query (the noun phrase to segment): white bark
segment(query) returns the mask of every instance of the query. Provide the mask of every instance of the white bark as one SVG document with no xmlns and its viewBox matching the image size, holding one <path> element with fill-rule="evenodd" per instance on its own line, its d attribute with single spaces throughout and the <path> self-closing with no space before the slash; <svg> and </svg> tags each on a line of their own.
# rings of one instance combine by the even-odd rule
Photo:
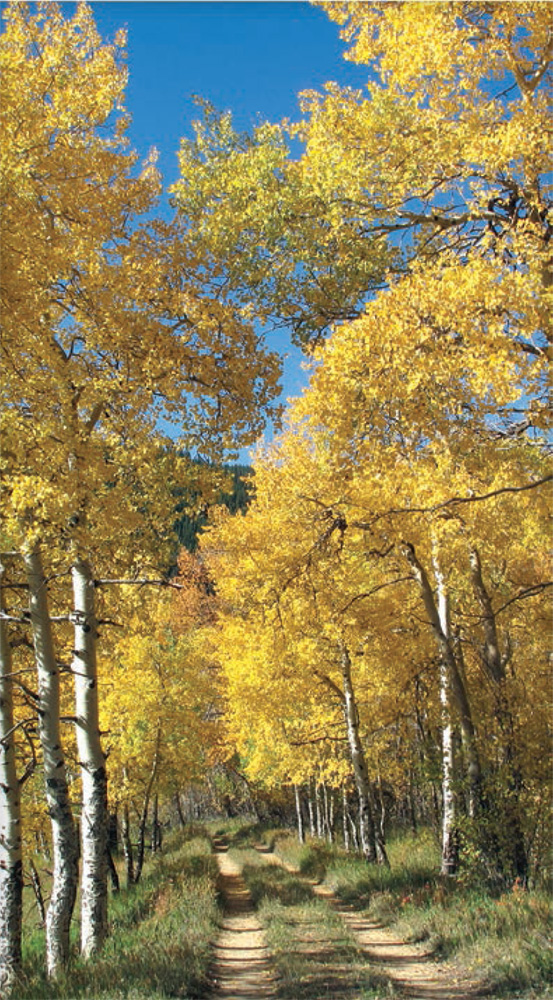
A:
<svg viewBox="0 0 553 1000">
<path fill-rule="evenodd" d="M 21 962 L 22 902 L 22 860 L 20 798 L 20 790 L 16 772 L 15 757 L 12 670 L 11 650 L 5 621 L 0 617 L 0 995 L 8 997 L 15 983 Z M 0 566 L 0 582 L 4 572 Z M 4 606 L 0 601 L 0 613 Z"/>
<path fill-rule="evenodd" d="M 46 919 L 46 955 L 48 975 L 54 977 L 63 969 L 69 959 L 70 943 L 70 925 L 77 892 L 79 851 L 78 838 L 71 807 L 60 730 L 60 683 L 52 636 L 48 605 L 47 590 L 39 551 L 36 549 L 23 555 L 29 588 L 31 623 L 38 679 L 38 710 L 39 734 L 42 750 L 46 797 L 51 824 L 53 881 Z"/>
<path fill-rule="evenodd" d="M 388 863 L 384 844 L 379 840 L 377 849 L 377 835 L 371 801 L 371 792 L 366 761 L 359 734 L 358 714 L 351 674 L 351 661 L 347 647 L 341 646 L 341 664 L 344 693 L 344 709 L 348 741 L 359 803 L 359 824 L 362 853 L 368 862 Z"/>
<path fill-rule="evenodd" d="M 342 821 L 343 831 L 344 849 L 348 852 L 350 849 L 350 838 L 348 821 L 349 817 L 349 813 L 346 787 L 344 783 L 342 786 Z"/>
<path fill-rule="evenodd" d="M 470 814 L 475 814 L 479 806 L 481 795 L 481 769 L 476 740 L 476 733 L 469 700 L 454 650 L 454 644 L 451 633 L 445 583 L 436 558 L 434 560 L 434 567 L 437 584 L 438 600 L 437 605 L 427 574 L 418 559 L 412 545 L 405 545 L 405 554 L 412 568 L 414 577 L 418 584 L 440 656 L 441 670 L 441 699 L 444 706 L 445 689 L 447 685 L 448 715 L 444 723 L 444 741 L 450 739 L 451 713 L 451 703 L 455 704 L 459 717 L 464 748 L 467 756 L 468 766 L 470 806 Z M 444 745 L 443 756 L 444 781 L 448 769 L 452 764 L 451 751 Z M 447 795 L 444 801 L 444 814 L 447 806 Z M 453 862 L 443 862 L 450 867 Z"/>
<path fill-rule="evenodd" d="M 307 796 L 308 807 L 309 823 L 310 833 L 311 837 L 315 837 L 316 833 L 315 815 L 314 811 L 312 791 L 312 785 L 310 780 L 308 785 Z"/>
<path fill-rule="evenodd" d="M 315 789 L 316 828 L 316 833 L 318 838 L 322 838 L 324 835 L 323 806 L 321 788 L 320 783 L 315 779 L 314 785 Z"/>
<path fill-rule="evenodd" d="M 294 791 L 296 812 L 298 841 L 304 844 L 305 837 L 304 833 L 303 818 L 301 804 L 300 790 L 297 784 L 294 784 Z"/>
<path fill-rule="evenodd" d="M 107 842 L 108 826 L 106 765 L 100 741 L 96 652 L 97 624 L 95 613 L 94 586 L 91 572 L 87 563 L 79 557 L 72 567 L 75 642 L 73 664 L 75 691 L 76 734 L 82 780 L 81 841 L 82 864 L 81 895 L 81 953 L 88 958 L 101 948 L 107 932 Z"/>
<path fill-rule="evenodd" d="M 442 714 L 442 799 L 443 803 L 442 824 L 442 850 L 441 873 L 445 875 L 455 874 L 457 867 L 457 856 L 456 807 L 454 785 L 454 734 L 451 716 L 450 676 L 447 660 L 443 655 L 440 659 L 440 698 Z M 436 563 L 435 570 L 438 588 L 438 604 L 437 608 L 440 626 L 445 638 L 449 638 L 450 633 L 449 610 L 444 581 Z"/>
</svg>

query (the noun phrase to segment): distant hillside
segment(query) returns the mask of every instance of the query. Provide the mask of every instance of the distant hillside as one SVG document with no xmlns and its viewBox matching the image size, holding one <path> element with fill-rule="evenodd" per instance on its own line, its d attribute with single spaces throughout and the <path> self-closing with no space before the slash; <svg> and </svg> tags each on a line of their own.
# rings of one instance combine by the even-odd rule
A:
<svg viewBox="0 0 553 1000">
<path fill-rule="evenodd" d="M 221 492 L 218 502 L 225 505 L 231 513 L 244 512 L 247 508 L 251 498 L 251 492 L 245 480 L 253 473 L 252 467 L 245 465 L 236 464 L 223 466 L 224 471 L 228 474 L 231 480 L 231 487 L 228 492 Z M 208 519 L 207 510 L 192 516 L 186 513 L 185 508 L 190 506 L 191 497 L 187 495 L 182 501 L 177 504 L 176 512 L 179 516 L 174 523 L 174 530 L 179 547 L 183 546 L 192 552 L 197 548 L 199 535 L 206 524 Z"/>
</svg>

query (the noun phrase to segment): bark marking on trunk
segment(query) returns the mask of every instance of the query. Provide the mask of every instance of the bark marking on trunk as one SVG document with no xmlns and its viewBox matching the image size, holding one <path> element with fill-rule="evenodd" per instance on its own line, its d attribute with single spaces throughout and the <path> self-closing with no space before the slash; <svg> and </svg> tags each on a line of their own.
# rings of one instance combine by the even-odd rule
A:
<svg viewBox="0 0 553 1000">
<path fill-rule="evenodd" d="M 30 598 L 30 613 L 38 681 L 38 695 L 39 738 L 41 742 L 46 796 L 51 824 L 53 881 L 46 918 L 46 950 L 47 972 L 50 977 L 56 977 L 68 962 L 70 951 L 70 926 L 77 892 L 79 852 L 78 837 L 71 807 L 60 730 L 60 691 L 59 670 L 55 655 L 48 604 L 47 585 L 43 570 L 40 551 L 36 548 L 23 554 Z"/>
<path fill-rule="evenodd" d="M 82 779 L 81 841 L 82 846 L 81 915 L 81 952 L 86 958 L 100 950 L 107 932 L 107 841 L 108 833 L 107 778 L 105 762 L 100 740 L 96 654 L 97 623 L 95 614 L 94 585 L 90 568 L 84 560 L 78 558 L 72 568 L 75 640 L 73 666 L 75 685 L 76 732 Z"/>
<path fill-rule="evenodd" d="M 16 981 L 21 965 L 22 897 L 23 880 L 22 873 L 21 820 L 20 809 L 20 791 L 16 771 L 13 731 L 14 723 L 12 686 L 12 657 L 6 622 L 0 616 L 0 994 L 8 997 Z M 4 570 L 0 565 L 0 581 Z M 0 615 L 4 607 L 0 602 Z"/>
<path fill-rule="evenodd" d="M 359 824 L 362 853 L 368 862 L 373 863 L 377 861 L 374 817 L 372 812 L 368 773 L 365 757 L 359 735 L 358 715 L 351 675 L 351 662 L 349 652 L 346 646 L 342 645 L 340 651 L 342 676 L 344 691 L 344 710 L 347 734 L 356 788 L 359 804 Z"/>
</svg>

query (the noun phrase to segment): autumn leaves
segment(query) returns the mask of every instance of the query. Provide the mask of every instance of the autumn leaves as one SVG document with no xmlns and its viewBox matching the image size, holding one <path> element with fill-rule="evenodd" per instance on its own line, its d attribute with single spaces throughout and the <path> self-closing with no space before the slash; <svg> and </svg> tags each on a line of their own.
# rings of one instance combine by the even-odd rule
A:
<svg viewBox="0 0 553 1000">
<path fill-rule="evenodd" d="M 101 41 L 86 5 L 67 21 L 55 4 L 10 5 L 0 46 L 4 81 L 2 164 L 3 224 L 4 504 L 2 713 L 1 974 L 8 985 L 18 965 L 21 900 L 20 780 L 42 761 L 47 787 L 55 885 L 47 923 L 49 971 L 54 976 L 64 964 L 77 874 L 71 786 L 80 769 L 84 953 L 99 949 L 106 931 L 107 744 L 115 800 L 124 808 L 137 787 L 173 794 L 179 766 L 192 773 L 202 755 L 239 753 L 249 778 L 269 786 L 316 781 L 343 787 L 365 857 L 386 862 L 374 786 L 383 781 L 425 818 L 441 809 L 444 871 L 453 872 L 470 854 L 499 880 L 528 878 L 533 844 L 546 833 L 539 800 L 546 777 L 542 751 L 548 719 L 546 561 L 548 381 L 552 307 L 546 99 L 551 38 L 547 4 L 438 4 L 421 14 L 418 4 L 323 4 L 372 76 L 366 94 L 329 84 L 323 94 L 303 94 L 299 123 L 261 126 L 250 136 L 235 133 L 231 118 L 206 106 L 194 140 L 182 143 L 173 222 L 141 221 L 161 191 L 153 160 L 137 175 L 125 138 L 123 52 Z M 216 471 L 187 461 L 160 434 L 160 417 L 181 426 L 183 446 L 212 459 L 256 439 L 274 405 L 280 362 L 264 345 L 264 332 L 285 324 L 313 359 L 310 387 L 288 410 L 286 430 L 255 462 L 255 499 L 245 517 L 216 516 L 203 545 L 204 568 L 180 562 L 188 597 L 179 604 L 161 599 L 148 614 L 144 599 L 100 582 L 159 578 L 166 568 L 176 485 L 205 500 L 217 492 Z M 224 707 L 224 748 L 204 736 Z M 30 645 L 36 654 L 38 692 L 21 673 L 31 671 Z M 75 743 L 59 727 L 59 715 L 76 726 Z M 299 158 L 290 155 L 291 139 L 303 143 Z M 76 759 L 68 767 L 62 749 L 67 744 Z M 24 801 L 23 821 L 38 803 Z"/>
<path fill-rule="evenodd" d="M 228 724 L 252 777 L 270 784 L 324 780 L 336 785 L 355 772 L 360 820 L 366 825 L 367 858 L 377 856 L 370 818 L 371 780 L 384 773 L 404 799 L 412 798 L 413 774 L 426 816 L 440 758 L 444 873 L 456 871 L 461 843 L 472 844 L 487 871 L 500 880 L 529 875 L 530 816 L 543 775 L 539 747 L 546 738 L 546 711 L 534 706 L 529 724 L 527 691 L 539 691 L 539 703 L 545 705 L 547 594 L 551 584 L 543 559 L 547 505 L 548 362 L 551 356 L 551 269 L 546 96 L 552 35 L 549 14 L 541 5 L 437 5 L 422 19 L 419 5 L 324 4 L 353 46 L 350 56 L 370 66 L 368 96 L 334 85 L 303 96 L 301 124 L 257 131 L 249 142 L 232 131 L 231 119 L 209 113 L 181 154 L 182 181 L 175 186 L 176 201 L 190 220 L 192 238 L 216 250 L 237 295 L 247 295 L 260 321 L 289 322 L 299 340 L 314 343 L 311 385 L 289 408 L 286 432 L 255 463 L 256 499 L 245 518 L 216 526 L 203 544 L 228 609 L 220 618 L 219 646 L 229 692 Z M 302 138 L 305 153 L 296 161 L 286 156 L 287 137 Z M 196 168 L 203 208 L 189 180 Z M 318 338 L 338 320 L 327 343 L 317 347 Z"/>
</svg>

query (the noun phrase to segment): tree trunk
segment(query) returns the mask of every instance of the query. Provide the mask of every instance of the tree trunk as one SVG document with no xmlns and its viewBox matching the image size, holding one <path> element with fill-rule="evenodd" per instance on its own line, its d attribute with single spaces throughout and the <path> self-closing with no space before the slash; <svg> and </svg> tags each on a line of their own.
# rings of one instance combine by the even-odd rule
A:
<svg viewBox="0 0 553 1000">
<path fill-rule="evenodd" d="M 452 667 L 442 649 L 442 654 L 440 658 L 440 698 L 442 713 L 442 789 L 443 804 L 442 851 L 441 873 L 448 876 L 456 873 L 458 865 L 458 838 L 454 779 L 455 775 L 454 732 L 452 722 L 450 681 L 452 672 Z M 441 646 L 450 648 L 450 634 L 449 605 L 444 580 L 436 561 L 435 570 L 438 589 L 438 601 L 437 610 L 440 629 L 445 641 Z"/>
<path fill-rule="evenodd" d="M 297 829 L 298 841 L 303 844 L 305 840 L 301 801 L 300 790 L 297 784 L 294 784 L 294 792 L 297 823 Z"/>
<path fill-rule="evenodd" d="M 351 662 L 349 652 L 345 645 L 341 645 L 341 664 L 344 693 L 344 710 L 348 740 L 353 768 L 356 788 L 359 804 L 359 822 L 362 852 L 366 860 L 371 863 L 377 862 L 387 864 L 387 857 L 384 845 L 380 843 L 380 849 L 377 853 L 376 840 L 377 836 L 371 804 L 371 793 L 366 762 L 359 734 L 358 714 L 351 674 Z"/>
<path fill-rule="evenodd" d="M 320 783 L 315 780 L 315 797 L 316 819 L 316 832 L 319 839 L 324 836 L 324 828 L 323 809 L 321 789 Z"/>
<path fill-rule="evenodd" d="M 470 787 L 469 793 L 473 811 L 477 811 L 480 805 L 482 784 L 481 769 L 471 708 L 463 678 L 456 658 L 449 620 L 445 583 L 438 562 L 434 558 L 434 567 L 438 591 L 438 601 L 442 603 L 442 610 L 437 606 L 427 574 L 416 556 L 413 546 L 407 545 L 405 554 L 414 572 L 429 619 L 443 666 L 448 674 L 447 682 L 450 690 L 450 696 L 458 712 L 464 748 L 467 756 Z"/>
<path fill-rule="evenodd" d="M 140 816 L 138 830 L 136 864 L 134 875 L 134 884 L 138 883 L 140 879 L 144 862 L 146 829 L 149 806 L 152 791 L 157 774 L 159 749 L 161 733 L 161 726 L 159 722 L 156 734 L 156 741 L 152 766 L 149 778 L 146 787 L 144 795 L 142 812 Z"/>
<path fill-rule="evenodd" d="M 94 584 L 89 565 L 79 557 L 72 568 L 75 638 L 73 668 L 75 683 L 76 733 L 82 781 L 81 839 L 82 843 L 81 920 L 81 951 L 84 957 L 89 957 L 100 950 L 107 934 L 107 842 L 108 832 L 107 773 L 100 740 L 96 654 L 97 622 L 95 613 Z"/>
<path fill-rule="evenodd" d="M 349 810 L 348 806 L 346 786 L 343 783 L 342 788 L 342 824 L 343 832 L 344 848 L 348 853 L 350 849 L 350 834 L 348 822 L 349 816 Z"/>
<path fill-rule="evenodd" d="M 506 667 L 510 654 L 510 647 L 507 640 L 505 650 L 501 652 L 495 612 L 484 581 L 479 553 L 474 546 L 470 551 L 471 580 L 481 610 L 484 635 L 484 643 L 481 653 L 481 660 L 493 687 L 495 699 L 495 713 L 501 735 L 503 760 L 508 775 L 508 788 L 506 800 L 501 809 L 505 821 L 509 828 L 510 862 L 514 875 L 525 884 L 528 876 L 528 856 L 523 833 L 519 800 L 521 781 L 514 735 L 514 725 L 506 691 Z"/>
<path fill-rule="evenodd" d="M 108 870 L 111 882 L 112 891 L 115 895 L 120 892 L 120 882 L 118 872 L 113 857 L 110 845 L 108 842 L 107 851 L 107 858 Z"/>
<path fill-rule="evenodd" d="M 332 790 L 329 790 L 325 782 L 323 784 L 324 821 L 326 836 L 329 843 L 333 843 L 334 813 L 334 803 Z"/>
<path fill-rule="evenodd" d="M 1 618 L 4 603 L 0 601 L 0 995 L 9 997 L 17 978 L 21 964 L 22 906 L 22 854 L 21 835 L 20 790 L 16 772 L 14 734 L 13 694 L 11 649 L 7 631 L 7 623 Z M 0 583 L 4 571 L 0 566 Z"/>
<path fill-rule="evenodd" d="M 307 796 L 310 835 L 314 838 L 316 834 L 315 815 L 313 802 L 312 787 L 312 783 L 311 780 L 308 784 L 308 798 Z"/>
<path fill-rule="evenodd" d="M 46 911 L 40 878 L 39 874 L 32 859 L 30 859 L 29 864 L 31 875 L 31 883 L 35 897 L 37 908 L 39 912 L 41 921 L 41 926 L 45 928 L 46 922 Z"/>
<path fill-rule="evenodd" d="M 162 845 L 161 828 L 159 820 L 159 799 L 157 791 L 153 798 L 153 811 L 151 837 L 151 850 L 153 854 L 160 850 Z"/>
<path fill-rule="evenodd" d="M 176 792 L 174 798 L 177 813 L 179 821 L 181 828 L 185 828 L 186 822 L 183 811 L 180 796 L 180 792 Z"/>
<path fill-rule="evenodd" d="M 130 831 L 130 824 L 129 809 L 126 803 L 123 808 L 122 833 L 123 848 L 126 866 L 126 871 L 127 889 L 134 884 L 134 863 L 133 850 Z"/>
<path fill-rule="evenodd" d="M 78 885 L 79 844 L 70 801 L 64 755 L 61 742 L 60 725 L 60 686 L 59 671 L 53 643 L 47 596 L 48 588 L 44 575 L 39 549 L 24 554 L 24 560 L 29 590 L 31 623 L 38 680 L 38 726 L 42 752 L 46 798 L 51 825 L 53 882 L 46 917 L 46 960 L 48 976 L 55 977 L 61 972 L 69 960 L 70 948 L 70 927 Z"/>
</svg>

